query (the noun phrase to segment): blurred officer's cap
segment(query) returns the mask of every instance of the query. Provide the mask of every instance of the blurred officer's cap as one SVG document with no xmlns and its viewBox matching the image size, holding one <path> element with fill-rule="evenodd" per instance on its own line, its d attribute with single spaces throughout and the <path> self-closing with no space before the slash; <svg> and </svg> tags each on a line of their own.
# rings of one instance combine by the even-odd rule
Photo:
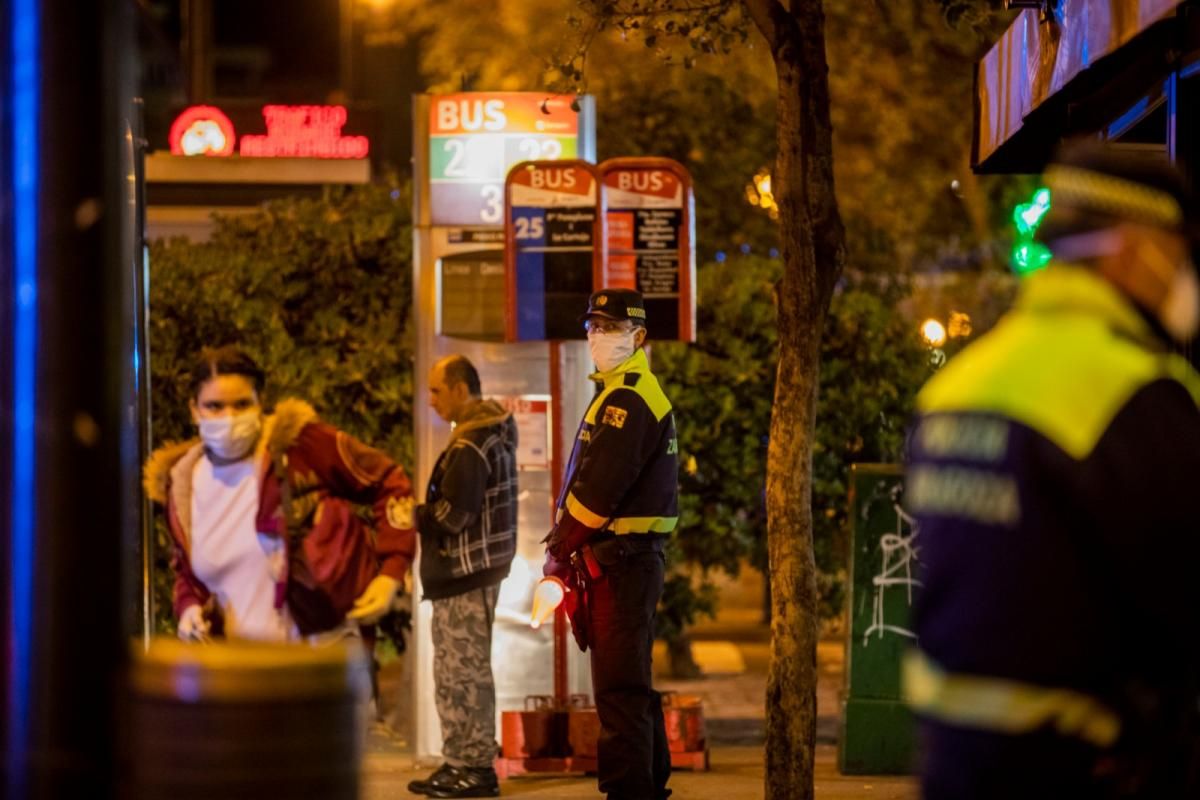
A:
<svg viewBox="0 0 1200 800">
<path fill-rule="evenodd" d="M 594 317 L 616 320 L 629 320 L 643 327 L 646 323 L 646 313 L 642 294 L 636 290 L 620 288 L 606 288 L 592 294 L 589 299 L 587 312 L 579 318 L 581 322 Z"/>
<path fill-rule="evenodd" d="M 1058 238 L 1110 227 L 1123 222 L 1134 222 L 1179 233 L 1195 246 L 1200 243 L 1200 227 L 1195 198 L 1183 174 L 1165 159 L 1121 150 L 1113 146 L 1089 140 L 1065 144 L 1045 171 L 1045 180 L 1051 194 L 1051 207 L 1038 231 L 1038 238 L 1051 243 Z"/>
</svg>

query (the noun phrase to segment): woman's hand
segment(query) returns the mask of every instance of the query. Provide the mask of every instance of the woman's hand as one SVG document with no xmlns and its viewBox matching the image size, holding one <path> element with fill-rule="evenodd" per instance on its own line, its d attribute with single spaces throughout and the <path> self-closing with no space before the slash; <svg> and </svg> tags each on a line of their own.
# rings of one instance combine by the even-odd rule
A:
<svg viewBox="0 0 1200 800">
<path fill-rule="evenodd" d="M 375 577 L 356 601 L 347 617 L 363 624 L 371 624 L 377 621 L 389 611 L 400 583 L 393 578 L 382 574 Z"/>
<path fill-rule="evenodd" d="M 204 617 L 202 607 L 196 603 L 185 609 L 179 619 L 177 627 L 177 634 L 180 639 L 186 641 L 207 641 L 210 631 L 210 624 Z"/>
</svg>

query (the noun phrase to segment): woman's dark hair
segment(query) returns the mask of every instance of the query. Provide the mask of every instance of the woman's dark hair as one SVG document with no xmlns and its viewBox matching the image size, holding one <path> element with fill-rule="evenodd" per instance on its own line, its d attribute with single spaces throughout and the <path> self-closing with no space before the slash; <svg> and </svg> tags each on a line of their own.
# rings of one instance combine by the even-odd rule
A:
<svg viewBox="0 0 1200 800">
<path fill-rule="evenodd" d="M 265 373 L 252 358 L 238 347 L 230 345 L 215 348 L 206 347 L 201 350 L 192 368 L 190 375 L 190 391 L 192 398 L 197 397 L 203 384 L 209 380 L 220 375 L 241 375 L 251 382 L 256 393 L 262 395 L 265 384 Z"/>
</svg>

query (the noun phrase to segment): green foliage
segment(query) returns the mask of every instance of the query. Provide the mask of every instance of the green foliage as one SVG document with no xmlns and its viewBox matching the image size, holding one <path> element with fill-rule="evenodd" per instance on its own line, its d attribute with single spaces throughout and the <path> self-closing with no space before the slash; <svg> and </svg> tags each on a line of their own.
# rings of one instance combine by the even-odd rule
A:
<svg viewBox="0 0 1200 800">
<path fill-rule="evenodd" d="M 698 273 L 697 324 L 697 344 L 662 343 L 653 345 L 653 364 L 674 406 L 679 432 L 681 471 L 680 522 L 678 544 L 682 555 L 703 570 L 719 568 L 735 574 L 739 558 L 761 551 L 766 522 L 764 499 L 767 435 L 772 403 L 777 347 L 773 287 L 782 272 L 781 261 L 749 257 L 704 266 Z"/>
<path fill-rule="evenodd" d="M 717 593 L 715 585 L 707 581 L 696 585 L 687 571 L 677 569 L 672 571 L 665 577 L 663 594 L 655 617 L 656 637 L 670 643 L 685 640 L 686 630 L 704 616 L 711 617 L 715 615 L 717 604 Z M 672 563 L 678 563 L 673 553 L 667 555 Z"/>
<path fill-rule="evenodd" d="M 687 70 L 695 66 L 697 57 L 716 54 L 727 55 L 748 42 L 752 27 L 741 0 L 713 0 L 700 4 L 680 3 L 675 0 L 632 0 L 624 3 L 611 0 L 577 0 L 582 16 L 571 15 L 566 18 L 569 26 L 581 32 L 577 49 L 554 65 L 564 89 L 586 89 L 588 55 L 594 38 L 605 31 L 616 31 L 622 40 L 637 38 L 647 49 L 654 50 L 665 63 L 681 63 Z"/>
<path fill-rule="evenodd" d="M 902 273 L 946 267 L 1003 266 L 1008 250 L 1009 177 L 975 176 L 969 167 L 972 138 L 973 66 L 1012 16 L 986 0 L 824 0 L 838 207 L 847 229 L 847 270 Z M 597 96 L 599 143 L 609 154 L 668 154 L 686 164 L 696 178 L 702 258 L 745 242 L 760 250 L 778 245 L 778 234 L 768 213 L 747 203 L 746 187 L 755 173 L 773 166 L 776 151 L 774 70 L 761 37 L 754 33 L 743 0 L 685 3 L 674 0 L 582 0 L 567 20 L 567 47 L 547 52 L 549 85 L 564 91 L 589 91 Z M 627 65 L 613 59 L 613 51 L 623 51 Z M 646 65 L 647 54 L 655 56 L 658 65 Z"/>
<path fill-rule="evenodd" d="M 412 361 L 411 310 L 411 225 L 408 188 L 375 185 L 350 189 L 327 189 L 320 198 L 278 199 L 249 214 L 218 218 L 211 240 L 199 244 L 180 239 L 154 243 L 151 249 L 151 334 L 156 442 L 191 436 L 187 374 L 200 346 L 237 343 L 259 358 L 268 373 L 267 402 L 295 395 L 311 401 L 328 422 L 373 442 L 405 463 L 411 462 Z"/>
<path fill-rule="evenodd" d="M 310 401 L 325 420 L 383 450 L 406 466 L 412 463 L 413 356 L 410 191 L 406 185 L 375 185 L 325 190 L 320 197 L 277 200 L 247 214 L 217 218 L 210 240 L 197 244 L 180 238 L 151 244 L 151 355 L 155 445 L 193 437 L 188 376 L 196 353 L 205 345 L 239 344 L 256 357 L 267 372 L 266 405 L 291 395 Z M 165 559 L 170 547 L 161 529 L 156 587 L 160 616 L 170 612 L 170 579 Z"/>
<path fill-rule="evenodd" d="M 936 3 L 925 0 L 891 0 L 869 3 L 858 0 L 825 0 L 832 111 L 835 141 L 835 172 L 839 208 L 847 224 L 847 269 L 896 273 L 935 267 L 948 261 L 966 260 L 974 268 L 993 259 L 991 252 L 978 250 L 995 235 L 1008 233 L 1005 225 L 988 226 L 988 192 L 992 184 L 1006 179 L 974 176 L 970 169 L 974 63 L 987 47 L 987 40 L 976 27 L 964 23 L 954 29 L 946 24 Z"/>
<path fill-rule="evenodd" d="M 814 546 L 824 615 L 840 614 L 843 603 L 843 582 L 847 550 L 848 470 L 852 463 L 893 463 L 901 460 L 906 428 L 914 408 L 915 394 L 933 372 L 928 351 L 919 337 L 916 323 L 896 308 L 908 291 L 903 284 L 863 284 L 835 295 L 823 335 L 815 447 L 813 454 L 813 506 Z"/>
<path fill-rule="evenodd" d="M 703 574 L 715 568 L 735 575 L 742 558 L 763 570 L 766 565 L 766 514 L 764 498 L 767 444 L 774 387 L 777 341 L 774 287 L 783 270 L 780 260 L 746 257 L 703 266 L 698 275 L 698 342 L 693 345 L 663 342 L 653 347 L 653 363 L 674 405 L 679 428 L 681 467 L 680 525 L 674 543 L 680 555 Z M 814 464 L 814 538 L 824 616 L 840 614 L 845 561 L 847 474 L 850 463 L 898 461 L 916 391 L 931 372 L 928 355 L 911 320 L 896 309 L 908 290 L 894 281 L 845 287 L 835 295 L 824 334 Z M 705 581 L 689 596 L 687 582 L 678 581 L 664 611 L 682 619 L 687 614 L 708 613 L 712 602 Z"/>
</svg>

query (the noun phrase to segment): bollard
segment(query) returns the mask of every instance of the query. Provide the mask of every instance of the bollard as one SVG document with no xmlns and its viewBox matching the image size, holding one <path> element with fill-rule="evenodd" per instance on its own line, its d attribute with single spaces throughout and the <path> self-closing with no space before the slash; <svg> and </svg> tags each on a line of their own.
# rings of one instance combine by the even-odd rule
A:
<svg viewBox="0 0 1200 800">
<path fill-rule="evenodd" d="M 147 652 L 134 648 L 129 715 L 129 795 L 138 800 L 243 800 L 318 798 L 325 800 L 358 800 L 365 731 L 363 695 L 369 692 L 369 676 L 360 642 L 324 647 L 231 642 L 188 644 L 171 640 L 155 640 Z"/>
</svg>

